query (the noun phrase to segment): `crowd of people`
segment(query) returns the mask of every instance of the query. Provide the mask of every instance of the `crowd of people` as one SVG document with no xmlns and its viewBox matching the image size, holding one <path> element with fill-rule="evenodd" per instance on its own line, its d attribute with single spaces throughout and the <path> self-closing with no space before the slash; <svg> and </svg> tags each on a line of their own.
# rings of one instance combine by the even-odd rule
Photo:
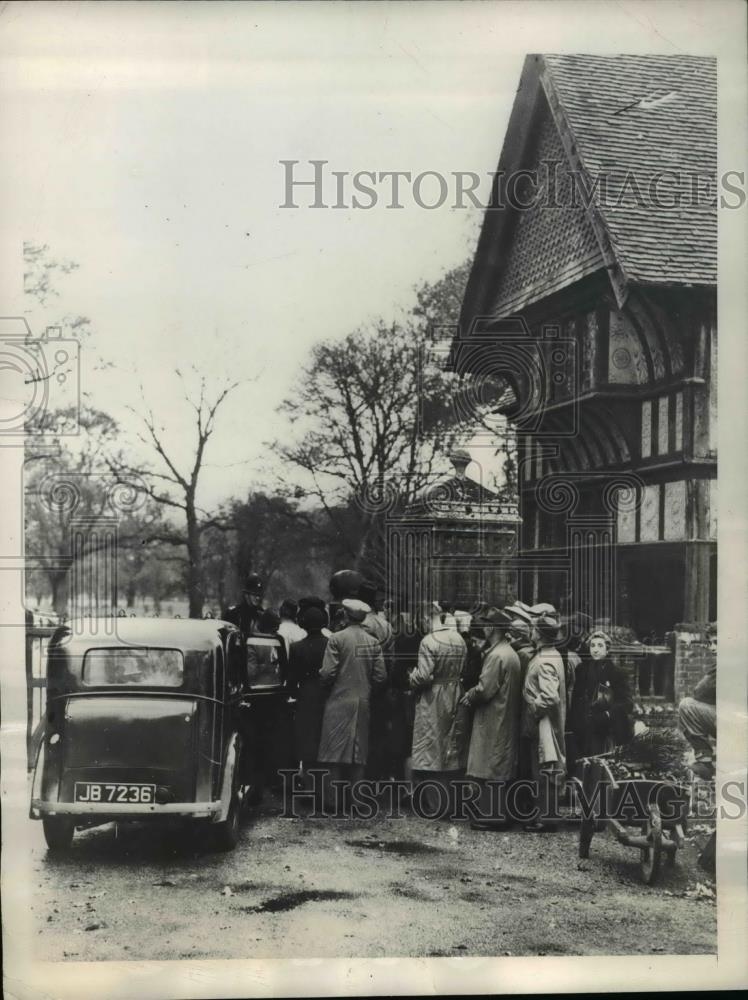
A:
<svg viewBox="0 0 748 1000">
<path fill-rule="evenodd" d="M 564 621 L 549 602 L 531 606 L 518 601 L 504 607 L 484 607 L 472 613 L 433 605 L 417 614 L 397 609 L 387 600 L 378 611 L 375 589 L 362 582 L 351 596 L 330 604 L 318 596 L 283 601 L 277 612 L 263 606 L 264 586 L 259 577 L 251 573 L 245 583 L 243 600 L 223 614 L 249 637 L 273 636 L 284 709 L 266 715 L 267 734 L 274 747 L 272 764 L 297 767 L 302 783 L 321 770 L 339 781 L 402 779 L 429 786 L 431 816 L 455 806 L 451 796 L 458 779 L 467 778 L 477 788 L 479 827 L 503 826 L 508 821 L 505 796 L 518 782 L 536 790 L 531 830 L 553 829 L 548 796 L 562 787 L 580 757 L 601 753 L 632 738 L 633 701 L 625 671 L 610 658 L 610 638 L 582 618 Z"/>
</svg>

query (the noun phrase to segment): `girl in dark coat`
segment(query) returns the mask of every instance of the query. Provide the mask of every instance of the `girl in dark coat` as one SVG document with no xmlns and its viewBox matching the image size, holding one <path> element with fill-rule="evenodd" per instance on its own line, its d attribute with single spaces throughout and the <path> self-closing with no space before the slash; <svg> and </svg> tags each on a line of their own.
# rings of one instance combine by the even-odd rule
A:
<svg viewBox="0 0 748 1000">
<path fill-rule="evenodd" d="M 305 778 L 305 786 L 309 787 L 310 783 L 307 779 L 307 773 L 316 763 L 327 691 L 320 683 L 319 674 L 328 640 L 321 632 L 328 624 L 327 613 L 317 607 L 307 607 L 302 614 L 299 625 L 307 631 L 307 636 L 291 645 L 288 669 L 288 693 L 296 699 L 295 726 L 296 750 Z"/>
<path fill-rule="evenodd" d="M 632 720 L 633 704 L 627 676 L 623 668 L 613 662 L 609 656 L 610 640 L 604 632 L 593 632 L 588 639 L 589 656 L 585 657 L 578 667 L 573 690 L 571 711 L 572 721 L 570 727 L 574 733 L 579 757 L 606 753 L 615 746 L 629 742 L 633 735 L 633 724 Z"/>
</svg>

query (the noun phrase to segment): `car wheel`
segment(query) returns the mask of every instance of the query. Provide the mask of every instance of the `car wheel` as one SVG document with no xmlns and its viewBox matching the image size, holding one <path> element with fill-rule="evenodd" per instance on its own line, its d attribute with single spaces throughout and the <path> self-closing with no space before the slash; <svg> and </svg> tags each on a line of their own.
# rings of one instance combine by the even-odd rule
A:
<svg viewBox="0 0 748 1000">
<path fill-rule="evenodd" d="M 74 836 L 75 828 L 73 820 L 67 817 L 43 817 L 43 830 L 46 843 L 50 852 L 59 853 L 67 851 L 70 847 Z"/>
</svg>

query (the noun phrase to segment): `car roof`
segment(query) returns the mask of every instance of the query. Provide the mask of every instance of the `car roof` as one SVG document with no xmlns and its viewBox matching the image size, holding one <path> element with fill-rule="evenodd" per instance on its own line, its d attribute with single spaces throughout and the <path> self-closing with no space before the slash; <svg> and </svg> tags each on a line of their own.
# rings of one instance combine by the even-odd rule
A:
<svg viewBox="0 0 748 1000">
<path fill-rule="evenodd" d="M 71 652 L 83 652 L 87 649 L 112 646 L 131 645 L 181 649 L 185 650 L 212 650 L 220 640 L 220 633 L 228 631 L 239 631 L 232 624 L 218 619 L 176 619 L 133 617 L 117 617 L 68 622 L 55 640 Z"/>
</svg>

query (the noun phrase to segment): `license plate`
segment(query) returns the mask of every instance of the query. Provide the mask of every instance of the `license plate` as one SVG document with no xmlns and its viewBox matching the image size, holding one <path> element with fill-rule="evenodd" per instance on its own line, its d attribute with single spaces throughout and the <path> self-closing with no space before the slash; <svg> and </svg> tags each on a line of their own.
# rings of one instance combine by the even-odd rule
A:
<svg viewBox="0 0 748 1000">
<path fill-rule="evenodd" d="M 155 803 L 155 784 L 127 783 L 109 783 L 75 782 L 74 796 L 75 802 L 88 803 L 141 804 L 143 803 Z"/>
</svg>

